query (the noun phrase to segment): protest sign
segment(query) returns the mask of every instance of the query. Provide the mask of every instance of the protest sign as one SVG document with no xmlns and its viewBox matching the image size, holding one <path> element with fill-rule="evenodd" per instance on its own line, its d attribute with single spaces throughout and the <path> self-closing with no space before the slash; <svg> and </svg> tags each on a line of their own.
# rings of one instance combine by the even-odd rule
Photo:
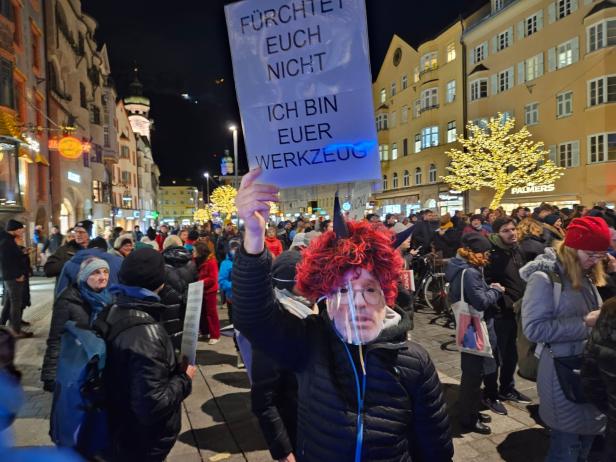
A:
<svg viewBox="0 0 616 462">
<path fill-rule="evenodd" d="M 187 357 L 188 363 L 194 365 L 196 360 L 196 352 L 198 340 L 200 319 L 203 300 L 203 294 L 204 286 L 203 281 L 198 281 L 188 285 L 188 290 L 186 311 L 183 332 L 181 350 L 181 355 Z"/>
<path fill-rule="evenodd" d="M 373 106 L 365 5 L 364 0 L 245 0 L 225 6 L 236 88 L 249 166 L 262 168 L 263 173 L 259 181 L 275 184 L 282 188 L 380 179 L 381 174 Z"/>
</svg>

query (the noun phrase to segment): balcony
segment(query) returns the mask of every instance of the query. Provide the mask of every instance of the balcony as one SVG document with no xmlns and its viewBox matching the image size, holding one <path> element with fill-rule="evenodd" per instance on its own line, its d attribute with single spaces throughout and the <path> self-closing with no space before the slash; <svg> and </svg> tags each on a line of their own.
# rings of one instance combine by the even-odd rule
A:
<svg viewBox="0 0 616 462">
<path fill-rule="evenodd" d="M 440 107 L 439 104 L 433 104 L 433 105 L 422 107 L 419 109 L 419 113 L 420 115 L 425 112 L 438 109 Z"/>
<path fill-rule="evenodd" d="M 427 66 L 419 72 L 419 76 L 420 80 L 423 80 L 425 75 L 429 74 L 439 69 L 439 65 L 436 63 Z"/>
</svg>

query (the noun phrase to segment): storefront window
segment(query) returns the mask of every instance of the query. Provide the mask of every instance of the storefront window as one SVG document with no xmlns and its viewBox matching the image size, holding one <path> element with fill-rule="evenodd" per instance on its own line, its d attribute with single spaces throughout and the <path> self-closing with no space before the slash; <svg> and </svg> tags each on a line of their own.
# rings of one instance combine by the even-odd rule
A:
<svg viewBox="0 0 616 462">
<path fill-rule="evenodd" d="M 22 206 L 19 185 L 17 155 L 18 145 L 0 142 L 0 208 L 14 207 L 18 207 Z"/>
</svg>

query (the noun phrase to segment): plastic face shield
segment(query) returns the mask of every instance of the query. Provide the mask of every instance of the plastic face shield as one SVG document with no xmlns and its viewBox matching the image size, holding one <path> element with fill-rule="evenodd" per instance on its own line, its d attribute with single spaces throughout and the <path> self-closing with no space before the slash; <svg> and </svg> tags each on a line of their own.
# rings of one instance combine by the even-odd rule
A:
<svg viewBox="0 0 616 462">
<path fill-rule="evenodd" d="M 383 329 L 383 324 L 386 312 L 386 305 L 384 295 L 377 280 L 373 278 L 364 270 L 358 279 L 347 281 L 343 286 L 328 296 L 327 301 L 328 314 L 333 322 L 338 333 L 346 343 L 357 345 L 366 344 L 376 339 Z"/>
</svg>

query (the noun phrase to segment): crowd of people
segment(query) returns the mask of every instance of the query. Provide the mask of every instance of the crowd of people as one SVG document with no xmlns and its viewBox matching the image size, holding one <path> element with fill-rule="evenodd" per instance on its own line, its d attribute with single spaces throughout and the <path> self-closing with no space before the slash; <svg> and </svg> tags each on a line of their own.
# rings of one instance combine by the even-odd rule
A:
<svg viewBox="0 0 616 462">
<path fill-rule="evenodd" d="M 164 224 L 147 230 L 114 228 L 107 237 L 92 237 L 92 221 L 79 221 L 64 237 L 56 227 L 47 240 L 39 233 L 37 245 L 47 256 L 41 264 L 46 276 L 55 278 L 54 303 L 41 376 L 43 388 L 57 396 L 63 334 L 69 322 L 95 330 L 103 320 L 109 331 L 104 381 L 114 392 L 106 400 L 110 433 L 106 457 L 113 461 L 163 461 L 175 443 L 181 427 L 181 402 L 189 395 L 196 368 L 179 357 L 189 284 L 203 280 L 200 339 L 214 346 L 222 336 L 218 310 L 225 305 L 236 334 L 237 367 L 246 367 L 250 379 L 252 406 L 274 461 L 384 460 L 451 460 L 453 453 L 450 419 L 434 364 L 423 347 L 409 339 L 413 324 L 414 299 L 411 268 L 421 272 L 417 258 L 432 252 L 445 260 L 449 299 L 454 304 L 461 300 L 480 313 L 492 354 L 460 353 L 462 374 L 456 416 L 463 431 L 491 434 L 489 411 L 505 416 L 508 402 L 531 403 L 531 399 L 516 388 L 516 371 L 537 383 L 541 419 L 550 430 L 550 446 L 546 461 L 584 461 L 600 436 L 606 461 L 616 460 L 616 344 L 613 337 L 616 320 L 616 214 L 604 204 L 570 209 L 543 204 L 531 210 L 522 206 L 510 212 L 482 208 L 478 214 L 422 212 L 408 216 L 368 214 L 364 221 L 346 221 L 338 210 L 333 220 L 299 220 L 268 223 L 270 202 L 277 201 L 277 188 L 256 183 L 257 171 L 245 176 L 237 198 L 238 214 L 244 223 L 241 231 L 231 222 L 174 229 Z M 9 325 L 0 335 L 14 340 L 32 337 L 21 317 L 29 302 L 28 288 L 32 259 L 23 242 L 24 224 L 11 219 L 0 233 L 0 260 L 5 293 L 0 323 Z M 0 362 L 0 382 L 19 383 L 19 376 L 9 361 Z M 566 379 L 566 363 L 583 371 L 573 392 Z"/>
</svg>

